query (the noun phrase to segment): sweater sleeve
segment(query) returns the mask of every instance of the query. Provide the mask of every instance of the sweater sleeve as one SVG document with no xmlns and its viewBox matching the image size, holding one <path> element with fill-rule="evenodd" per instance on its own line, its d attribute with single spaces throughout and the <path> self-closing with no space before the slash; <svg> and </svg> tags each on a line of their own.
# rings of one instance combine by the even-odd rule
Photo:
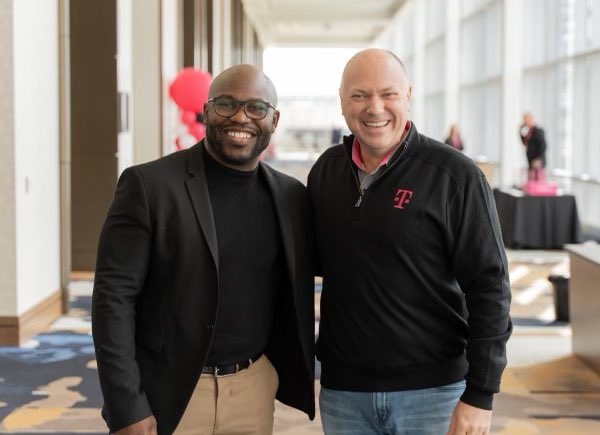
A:
<svg viewBox="0 0 600 435">
<path fill-rule="evenodd" d="M 455 246 L 452 253 L 452 268 L 459 284 L 465 295 L 468 317 L 469 333 L 466 350 L 469 369 L 466 376 L 467 386 L 461 400 L 466 403 L 484 409 L 492 409 L 493 394 L 499 391 L 501 376 L 506 364 L 506 343 L 512 331 L 512 325 L 509 313 L 511 297 L 508 268 L 493 194 L 484 176 L 480 172 L 469 178 L 448 209 L 448 216 Z"/>
<path fill-rule="evenodd" d="M 141 176 L 135 169 L 130 168 L 124 171 L 119 181 L 114 199 L 101 232 L 98 251 L 92 305 L 92 329 L 101 389 L 104 397 L 104 407 L 103 414 L 112 432 L 148 417 L 152 414 L 146 395 L 141 384 L 139 368 L 135 356 L 135 307 L 138 296 L 142 290 L 147 271 L 150 252 L 151 230 L 146 194 Z"/>
</svg>

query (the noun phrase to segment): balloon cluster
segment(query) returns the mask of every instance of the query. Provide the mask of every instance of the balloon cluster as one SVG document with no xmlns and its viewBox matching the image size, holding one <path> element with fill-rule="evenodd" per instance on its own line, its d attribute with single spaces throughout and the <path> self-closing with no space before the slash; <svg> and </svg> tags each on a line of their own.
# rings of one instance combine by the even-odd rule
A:
<svg viewBox="0 0 600 435">
<path fill-rule="evenodd" d="M 189 146 L 190 139 L 197 142 L 205 137 L 205 128 L 202 122 L 203 118 L 202 114 L 204 105 L 208 99 L 208 93 L 212 78 L 210 73 L 195 69 L 192 67 L 188 67 L 181 70 L 175 78 L 169 87 L 169 94 L 172 99 L 180 110 L 180 119 L 182 124 L 186 126 L 186 130 L 183 135 L 179 135 L 175 141 L 175 145 L 178 150 Z M 186 141 L 185 133 L 189 135 Z"/>
</svg>

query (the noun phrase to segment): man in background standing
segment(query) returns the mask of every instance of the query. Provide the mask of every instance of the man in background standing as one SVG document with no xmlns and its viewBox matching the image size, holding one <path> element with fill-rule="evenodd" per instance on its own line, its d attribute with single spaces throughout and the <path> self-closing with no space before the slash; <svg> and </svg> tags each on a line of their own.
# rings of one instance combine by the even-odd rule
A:
<svg viewBox="0 0 600 435">
<path fill-rule="evenodd" d="M 537 126 L 534 118 L 532 114 L 526 111 L 523 116 L 523 123 L 520 128 L 520 134 L 521 140 L 526 149 L 526 155 L 528 163 L 529 179 L 536 180 L 543 179 L 543 172 L 542 172 L 546 165 L 546 150 L 547 146 L 543 129 Z"/>
</svg>

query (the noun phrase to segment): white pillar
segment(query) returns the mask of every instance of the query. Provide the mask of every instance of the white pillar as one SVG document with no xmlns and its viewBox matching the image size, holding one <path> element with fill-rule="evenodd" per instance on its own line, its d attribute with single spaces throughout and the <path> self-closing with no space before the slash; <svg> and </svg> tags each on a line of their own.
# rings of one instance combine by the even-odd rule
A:
<svg viewBox="0 0 600 435">
<path fill-rule="evenodd" d="M 443 117 L 444 127 L 444 131 L 448 131 L 450 126 L 458 121 L 459 115 L 459 26 L 460 19 L 459 10 L 459 0 L 446 0 L 446 22 L 445 45 L 445 59 L 444 66 L 445 74 L 444 97 L 444 112 Z"/>
<path fill-rule="evenodd" d="M 501 185 L 511 185 L 520 180 L 520 176 L 523 148 L 518 135 L 518 127 L 521 121 L 521 94 L 522 72 L 522 56 L 521 45 L 523 41 L 522 32 L 523 9 L 522 2 L 518 0 L 504 0 L 503 5 L 503 17 L 502 30 L 503 34 L 502 55 L 502 91 L 501 126 L 500 181 Z"/>
<path fill-rule="evenodd" d="M 424 112 L 425 100 L 424 94 L 425 74 L 424 68 L 425 62 L 425 45 L 426 9 L 426 1 L 414 1 L 413 4 L 415 10 L 414 14 L 415 18 L 414 52 L 414 74 L 412 79 L 414 84 L 413 91 L 413 98 L 414 104 L 412 105 L 413 113 L 411 118 L 416 124 L 417 128 L 425 123 L 425 110 Z"/>
<path fill-rule="evenodd" d="M 132 109 L 132 138 L 134 154 L 134 163 L 140 163 L 156 159 L 161 155 L 162 145 L 162 124 L 161 120 L 162 104 L 161 59 L 161 0 L 146 0 L 142 1 L 132 1 L 132 97 L 130 101 Z"/>
<path fill-rule="evenodd" d="M 177 133 L 179 110 L 176 105 L 170 98 L 168 92 L 169 85 L 176 76 L 183 63 L 182 20 L 182 1 L 162 1 L 162 53 L 161 66 L 162 88 L 162 122 L 163 128 L 162 153 L 166 154 L 171 152 L 175 149 L 174 144 Z M 197 13 L 195 21 L 199 19 Z"/>
<path fill-rule="evenodd" d="M 243 21 L 243 46 L 242 55 L 243 63 L 252 64 L 254 63 L 254 55 L 253 57 L 255 47 L 254 44 L 254 29 L 252 23 L 245 14 Z"/>
<path fill-rule="evenodd" d="M 232 31 L 232 23 L 231 0 L 221 0 L 222 4 L 222 10 L 220 26 L 221 38 L 221 44 L 220 48 L 222 63 L 222 70 L 232 66 L 232 37 L 231 39 Z"/>
<path fill-rule="evenodd" d="M 212 22 L 213 26 L 212 49 L 212 76 L 215 77 L 223 70 L 222 48 L 222 18 L 223 14 L 222 9 L 222 1 L 214 1 L 212 5 Z"/>
</svg>

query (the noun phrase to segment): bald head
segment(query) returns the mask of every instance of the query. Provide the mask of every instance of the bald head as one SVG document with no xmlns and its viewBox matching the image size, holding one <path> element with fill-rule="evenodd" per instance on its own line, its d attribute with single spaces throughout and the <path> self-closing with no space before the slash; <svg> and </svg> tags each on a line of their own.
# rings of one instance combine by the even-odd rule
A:
<svg viewBox="0 0 600 435">
<path fill-rule="evenodd" d="M 375 169 L 383 157 L 399 144 L 410 127 L 408 120 L 412 90 L 404 66 L 398 57 L 389 51 L 380 49 L 367 49 L 356 54 L 348 62 L 343 73 L 340 89 L 340 97 L 342 113 L 350 130 L 358 141 L 363 162 L 368 170 Z"/>
<path fill-rule="evenodd" d="M 354 55 L 347 63 L 343 72 L 340 88 L 341 93 L 347 85 L 347 81 L 354 76 L 370 69 L 377 69 L 383 66 L 390 67 L 397 70 L 397 77 L 400 83 L 404 88 L 408 83 L 408 77 L 406 69 L 399 57 L 389 50 L 376 48 L 370 48 L 361 51 Z"/>
<path fill-rule="evenodd" d="M 209 99 L 204 105 L 204 117 L 206 130 L 205 147 L 208 153 L 221 164 L 237 170 L 246 171 L 253 170 L 258 164 L 260 153 L 266 149 L 278 123 L 279 113 L 276 109 L 277 97 L 275 87 L 269 78 L 260 70 L 253 65 L 241 64 L 227 69 L 215 77 L 209 89 Z M 268 107 L 260 102 L 268 102 Z"/>
<path fill-rule="evenodd" d="M 274 86 L 272 82 L 261 70 L 254 66 L 249 64 L 241 64 L 228 68 L 215 77 L 209 89 L 209 98 L 213 98 L 226 94 L 231 94 L 232 89 L 250 94 L 255 94 L 255 98 L 263 99 L 276 107 L 277 101 L 277 94 Z"/>
<path fill-rule="evenodd" d="M 528 126 L 531 127 L 535 125 L 535 120 L 533 116 L 530 112 L 525 112 L 523 116 L 523 123 Z"/>
</svg>

